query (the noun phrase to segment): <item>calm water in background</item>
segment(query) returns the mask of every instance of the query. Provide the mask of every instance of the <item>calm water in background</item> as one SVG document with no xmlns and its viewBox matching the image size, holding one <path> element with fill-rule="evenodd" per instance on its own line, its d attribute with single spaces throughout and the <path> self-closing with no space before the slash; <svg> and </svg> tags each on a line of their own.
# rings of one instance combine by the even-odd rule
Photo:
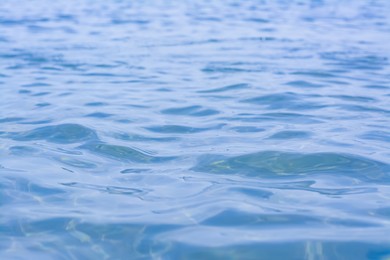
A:
<svg viewBox="0 0 390 260">
<path fill-rule="evenodd" d="M 2 0 L 0 7 L 0 259 L 388 259 L 390 255 L 390 74 L 390 1 L 384 1 L 191 1 L 26 1 Z"/>
</svg>

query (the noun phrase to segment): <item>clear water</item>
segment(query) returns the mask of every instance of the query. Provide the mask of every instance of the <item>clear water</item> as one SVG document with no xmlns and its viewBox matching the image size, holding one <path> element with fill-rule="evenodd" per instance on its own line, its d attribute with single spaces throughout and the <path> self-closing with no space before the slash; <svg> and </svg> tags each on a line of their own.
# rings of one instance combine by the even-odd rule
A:
<svg viewBox="0 0 390 260">
<path fill-rule="evenodd" d="M 390 1 L 346 1 L 342 0 L 306 1 L 205 1 L 94 1 L 2 0 L 0 6 L 0 259 L 390 259 L 390 245 Z"/>
</svg>

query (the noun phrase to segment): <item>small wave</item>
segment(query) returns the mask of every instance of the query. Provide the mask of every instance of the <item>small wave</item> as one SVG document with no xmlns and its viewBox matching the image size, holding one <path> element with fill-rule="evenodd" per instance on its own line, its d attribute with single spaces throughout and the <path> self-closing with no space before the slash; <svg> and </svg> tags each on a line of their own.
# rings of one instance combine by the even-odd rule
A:
<svg viewBox="0 0 390 260">
<path fill-rule="evenodd" d="M 295 86 L 293 87 L 310 88 L 316 88 L 325 87 L 324 85 L 320 84 L 313 83 L 308 81 L 300 80 L 296 80 L 298 81 L 291 81 L 286 83 L 286 85 Z"/>
<path fill-rule="evenodd" d="M 202 132 L 212 129 L 213 128 L 208 128 L 194 127 L 178 125 L 163 125 L 161 126 L 156 126 L 146 127 L 146 129 L 152 132 L 159 133 L 163 133 L 170 134 L 174 133 L 175 134 L 190 134 Z"/>
<path fill-rule="evenodd" d="M 171 108 L 165 109 L 161 111 L 161 113 L 171 115 L 184 116 L 182 115 L 191 116 L 201 117 L 204 116 L 209 116 L 214 115 L 219 113 L 217 110 L 204 108 L 200 106 L 186 106 L 188 107 Z"/>
<path fill-rule="evenodd" d="M 249 87 L 249 85 L 244 83 L 240 83 L 242 84 L 236 84 L 225 86 L 220 88 L 216 88 L 205 90 L 197 91 L 200 93 L 215 93 L 226 92 L 238 90 L 245 89 Z"/>
<path fill-rule="evenodd" d="M 116 160 L 123 162 L 148 163 L 156 163 L 163 162 L 174 159 L 176 157 L 167 157 L 153 156 L 141 151 L 140 150 L 124 146 L 108 144 L 97 142 L 88 143 L 79 147 L 81 149 L 83 149 L 95 154 L 108 158 Z"/>
<path fill-rule="evenodd" d="M 278 132 L 269 137 L 269 139 L 291 139 L 308 138 L 312 135 L 310 132 L 302 131 L 281 131 L 279 132 Z"/>
<path fill-rule="evenodd" d="M 49 142 L 66 144 L 83 142 L 90 140 L 97 139 L 97 134 L 91 129 L 81 125 L 77 124 L 61 124 L 59 125 L 47 126 L 34 129 L 29 131 L 16 133 L 9 133 L 8 135 L 13 139 L 19 141 L 24 141 L 45 140 Z"/>
<path fill-rule="evenodd" d="M 265 106 L 268 109 L 279 109 L 302 110 L 311 110 L 323 108 L 326 106 L 317 102 L 311 102 L 307 101 L 303 102 L 302 99 L 303 95 L 299 95 L 289 92 L 281 93 L 265 95 L 247 99 L 241 101 L 247 103 Z"/>
<path fill-rule="evenodd" d="M 313 174 L 325 174 L 346 175 L 367 181 L 382 182 L 390 182 L 390 177 L 389 172 L 390 166 L 385 163 L 354 155 L 333 153 L 317 153 L 307 154 L 286 152 L 270 151 L 264 151 L 255 153 L 231 157 L 216 156 L 210 155 L 201 157 L 197 165 L 192 168 L 195 171 L 223 174 L 235 174 L 256 177 L 268 178 L 283 177 L 295 177 Z"/>
<path fill-rule="evenodd" d="M 74 182 L 70 182 L 72 183 L 60 183 L 65 186 L 78 188 L 98 191 L 111 194 L 131 195 L 135 195 L 137 196 L 145 194 L 149 191 L 145 189 L 140 189 L 127 187 L 109 186 L 97 185 Z"/>
</svg>

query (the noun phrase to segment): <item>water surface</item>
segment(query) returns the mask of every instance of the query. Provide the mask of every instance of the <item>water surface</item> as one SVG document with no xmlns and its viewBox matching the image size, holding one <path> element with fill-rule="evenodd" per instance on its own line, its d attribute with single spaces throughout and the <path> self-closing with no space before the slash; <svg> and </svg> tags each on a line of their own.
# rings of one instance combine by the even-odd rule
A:
<svg viewBox="0 0 390 260">
<path fill-rule="evenodd" d="M 91 1 L 18 1 L 2 0 L 0 9 L 0 259 L 388 259 L 390 255 L 390 65 L 390 1 L 282 1 Z"/>
</svg>

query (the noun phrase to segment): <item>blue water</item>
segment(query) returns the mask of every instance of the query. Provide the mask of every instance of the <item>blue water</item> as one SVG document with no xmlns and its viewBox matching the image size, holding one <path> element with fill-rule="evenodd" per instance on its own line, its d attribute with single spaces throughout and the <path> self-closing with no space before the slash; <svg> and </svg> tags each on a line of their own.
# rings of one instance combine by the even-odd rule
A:
<svg viewBox="0 0 390 260">
<path fill-rule="evenodd" d="M 390 1 L 346 1 L 342 0 L 306 1 L 205 0 L 173 1 L 95 1 L 1 0 L 0 8 L 0 259 L 390 259 Z"/>
</svg>

